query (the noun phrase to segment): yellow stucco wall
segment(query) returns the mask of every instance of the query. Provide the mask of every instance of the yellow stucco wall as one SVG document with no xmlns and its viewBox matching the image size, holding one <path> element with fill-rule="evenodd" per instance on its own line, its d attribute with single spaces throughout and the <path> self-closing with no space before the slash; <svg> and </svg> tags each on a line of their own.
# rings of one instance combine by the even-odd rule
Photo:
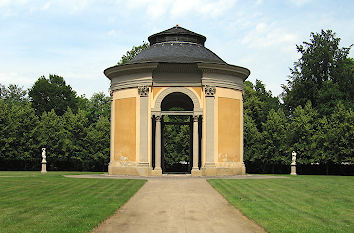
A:
<svg viewBox="0 0 354 233">
<path fill-rule="evenodd" d="M 198 95 L 200 99 L 201 97 L 202 88 L 200 87 L 192 87 L 192 88 Z"/>
<path fill-rule="evenodd" d="M 240 113 L 241 115 L 240 106 L 240 100 L 231 98 L 219 97 L 218 100 L 218 162 L 240 162 L 240 132 L 241 134 L 240 125 Z"/>
<path fill-rule="evenodd" d="M 136 161 L 136 144 L 137 146 L 136 137 L 136 97 L 131 97 L 127 98 L 118 99 L 114 100 L 115 114 L 115 126 L 114 133 L 115 131 L 114 144 L 114 159 L 117 161 L 121 160 L 121 156 L 125 157 L 130 161 Z"/>
<path fill-rule="evenodd" d="M 154 87 L 153 90 L 153 97 L 155 100 L 156 95 L 160 92 L 159 91 L 163 89 L 162 87 Z"/>
</svg>

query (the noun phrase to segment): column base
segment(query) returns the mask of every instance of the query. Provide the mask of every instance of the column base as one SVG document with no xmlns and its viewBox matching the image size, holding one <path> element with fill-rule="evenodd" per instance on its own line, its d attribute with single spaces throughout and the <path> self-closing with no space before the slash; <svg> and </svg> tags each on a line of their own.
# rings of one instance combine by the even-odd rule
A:
<svg viewBox="0 0 354 233">
<path fill-rule="evenodd" d="M 152 169 L 150 174 L 152 175 L 150 176 L 162 176 L 162 169 L 160 168 L 155 168 L 153 171 Z"/>
<path fill-rule="evenodd" d="M 150 172 L 151 172 L 152 168 L 147 165 L 149 164 L 145 164 L 145 163 L 143 164 L 139 164 L 137 168 L 136 169 L 137 172 L 139 176 L 149 176 Z"/>
<path fill-rule="evenodd" d="M 205 168 L 216 168 L 216 166 L 214 162 L 206 162 L 204 165 Z"/>
<path fill-rule="evenodd" d="M 193 168 L 191 171 L 191 175 L 194 176 L 202 176 L 203 174 L 202 175 L 202 170 L 199 170 L 199 168 Z"/>
</svg>

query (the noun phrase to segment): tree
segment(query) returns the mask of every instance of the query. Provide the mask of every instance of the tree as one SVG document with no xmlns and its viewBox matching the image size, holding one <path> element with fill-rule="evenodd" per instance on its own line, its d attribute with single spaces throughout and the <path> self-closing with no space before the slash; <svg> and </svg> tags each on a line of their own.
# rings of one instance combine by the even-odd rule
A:
<svg viewBox="0 0 354 233">
<path fill-rule="evenodd" d="M 0 146 L 0 159 L 11 160 L 17 160 L 19 161 L 30 160 L 36 157 L 39 152 L 36 139 L 36 131 L 39 123 L 38 118 L 35 114 L 29 103 L 23 104 L 5 104 L 3 100 L 0 100 Z M 18 167 L 21 169 L 26 169 L 26 167 Z"/>
<path fill-rule="evenodd" d="M 258 129 L 253 119 L 248 114 L 244 114 L 244 160 L 247 165 L 248 162 L 252 162 L 259 163 L 257 164 L 263 163 L 263 152 L 262 135 L 258 130 Z"/>
<path fill-rule="evenodd" d="M 148 48 L 149 48 L 149 44 L 147 42 L 143 42 L 143 44 L 138 46 L 133 46 L 131 50 L 127 51 L 125 55 L 123 55 L 121 59 L 117 64 L 117 65 L 121 65 L 126 63 L 131 60 L 135 57 L 142 51 Z"/>
<path fill-rule="evenodd" d="M 263 131 L 262 136 L 262 143 L 264 147 L 264 152 L 263 150 L 264 156 L 263 163 L 272 165 L 273 168 L 272 171 L 274 174 L 274 166 L 283 164 L 290 164 L 290 155 L 288 147 L 287 138 L 288 124 L 284 112 L 280 108 L 277 112 L 272 108 L 269 112 L 266 122 L 262 124 Z"/>
<path fill-rule="evenodd" d="M 295 110 L 292 117 L 290 119 L 289 131 L 288 135 L 289 147 L 290 151 L 296 151 L 298 155 L 297 158 L 297 162 L 300 164 L 309 164 L 315 161 L 314 156 L 316 149 L 316 144 L 313 138 L 317 128 L 317 124 L 316 123 L 318 118 L 318 114 L 316 110 L 312 108 L 311 102 L 309 100 L 304 108 L 299 105 Z"/>
<path fill-rule="evenodd" d="M 90 170 L 102 171 L 106 169 L 108 165 L 110 156 L 110 122 L 107 117 L 101 116 L 96 123 L 90 125 L 87 136 L 85 140 L 87 144 L 87 158 L 90 162 L 89 166 Z"/>
<path fill-rule="evenodd" d="M 278 97 L 273 97 L 271 91 L 266 91 L 264 84 L 260 80 L 256 80 L 256 84 L 254 86 L 251 82 L 247 81 L 244 84 L 244 113 L 251 117 L 255 123 L 259 131 L 263 130 L 262 129 L 262 124 L 266 119 L 269 112 L 272 109 L 278 110 L 280 103 Z"/>
<path fill-rule="evenodd" d="M 190 133 L 190 125 L 182 125 L 174 124 L 170 125 L 166 124 L 164 127 L 163 138 L 164 144 L 163 142 L 164 150 L 164 159 L 165 165 L 172 167 L 178 166 L 182 166 L 180 162 L 185 162 L 189 163 L 191 162 L 189 158 L 190 152 L 191 146 L 192 148 L 191 142 Z M 188 122 L 189 118 L 188 116 L 164 116 L 164 122 L 177 122 L 181 123 L 184 122 Z M 174 109 L 179 109 L 177 108 L 171 108 Z"/>
<path fill-rule="evenodd" d="M 344 62 L 343 67 L 342 65 L 341 70 L 338 71 L 338 77 L 336 81 L 338 83 L 339 89 L 343 94 L 345 96 L 341 99 L 343 99 L 343 103 L 346 108 L 351 108 L 353 111 L 354 107 L 354 59 L 352 58 L 347 58 Z"/>
<path fill-rule="evenodd" d="M 290 112 L 294 111 L 296 107 L 300 105 L 304 107 L 308 100 L 310 101 L 315 109 L 326 100 L 319 100 L 319 92 L 326 82 L 326 89 L 332 83 L 338 83 L 340 91 L 344 92 L 348 91 L 352 92 L 352 90 L 348 90 L 342 83 L 353 83 L 353 75 L 349 76 L 346 75 L 348 67 L 348 56 L 351 46 L 347 48 L 340 48 L 339 46 L 340 38 L 336 38 L 335 33 L 330 30 L 322 30 L 321 33 L 311 33 L 310 42 L 305 42 L 301 45 L 297 45 L 297 51 L 301 53 L 301 57 L 298 61 L 294 63 L 294 67 L 290 69 L 291 73 L 287 85 L 283 85 L 283 91 L 282 96 L 286 109 Z M 337 93 L 336 97 L 340 97 Z"/>
<path fill-rule="evenodd" d="M 102 91 L 98 93 L 94 93 L 88 102 L 86 106 L 86 111 L 88 111 L 88 115 L 89 121 L 93 123 L 98 121 L 101 117 L 105 117 L 110 120 L 111 103 L 111 99 L 110 97 L 105 95 Z"/>
<path fill-rule="evenodd" d="M 88 133 L 89 125 L 88 120 L 84 111 L 80 110 L 75 114 L 74 114 L 69 107 L 68 109 L 62 117 L 63 125 L 64 129 L 66 133 L 65 138 L 67 142 L 67 146 L 65 152 L 64 150 L 65 155 L 65 159 L 71 163 L 77 168 L 87 170 L 87 166 L 84 165 L 89 162 L 87 158 L 89 156 L 87 152 L 87 148 L 91 146 L 88 142 L 85 141 Z"/>
<path fill-rule="evenodd" d="M 67 131 L 65 130 L 62 118 L 55 113 L 54 109 L 50 110 L 52 111 L 47 112 L 43 112 L 39 126 L 38 130 L 39 144 L 40 148 L 44 147 L 47 148 L 47 158 L 48 164 L 51 169 L 55 169 L 54 166 L 56 161 L 61 160 L 66 160 L 70 156 L 64 152 L 68 151 L 70 146 L 70 142 L 67 138 Z"/>
<path fill-rule="evenodd" d="M 3 85 L 0 84 L 0 98 L 4 100 L 6 104 L 7 103 L 24 103 L 28 102 L 27 93 L 27 91 L 22 88 L 24 87 L 21 87 L 15 84 L 11 84 L 7 87 Z"/>
<path fill-rule="evenodd" d="M 38 79 L 29 91 L 30 100 L 34 109 L 35 109 L 37 115 L 41 116 L 43 112 L 49 112 L 54 108 L 55 113 L 60 116 L 64 114 L 68 106 L 73 112 L 77 112 L 78 106 L 78 102 L 76 92 L 72 90 L 71 86 L 66 84 L 66 83 L 62 77 L 55 75 L 49 75 L 49 78 L 47 79 L 43 76 Z"/>
</svg>

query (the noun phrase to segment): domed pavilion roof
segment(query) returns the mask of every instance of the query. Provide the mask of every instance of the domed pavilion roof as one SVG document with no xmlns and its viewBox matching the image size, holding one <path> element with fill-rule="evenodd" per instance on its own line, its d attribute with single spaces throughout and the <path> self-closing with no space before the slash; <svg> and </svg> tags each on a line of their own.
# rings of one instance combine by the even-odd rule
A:
<svg viewBox="0 0 354 233">
<path fill-rule="evenodd" d="M 205 36 L 195 33 L 177 25 L 176 26 L 164 31 L 151 35 L 148 39 L 150 43 L 150 47 L 140 53 L 126 64 L 148 63 L 152 62 L 175 63 L 208 63 L 225 64 L 227 63 L 210 50 L 205 47 L 204 44 L 206 40 Z"/>
<path fill-rule="evenodd" d="M 176 26 L 169 29 L 152 35 L 148 37 L 150 44 L 149 48 L 142 51 L 135 57 L 131 60 L 124 64 L 112 66 L 104 70 L 104 74 L 111 80 L 111 90 L 140 86 L 163 85 L 178 85 L 175 83 L 186 85 L 211 85 L 221 87 L 231 88 L 239 90 L 243 90 L 243 81 L 249 76 L 250 72 L 247 68 L 228 64 L 210 50 L 204 46 L 206 37 L 176 25 Z"/>
</svg>

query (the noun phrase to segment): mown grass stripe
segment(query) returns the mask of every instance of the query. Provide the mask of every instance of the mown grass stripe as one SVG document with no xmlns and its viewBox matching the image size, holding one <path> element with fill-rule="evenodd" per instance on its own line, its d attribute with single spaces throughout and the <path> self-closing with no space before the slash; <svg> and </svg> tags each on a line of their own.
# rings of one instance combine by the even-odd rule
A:
<svg viewBox="0 0 354 233">
<path fill-rule="evenodd" d="M 256 180 L 210 180 L 208 181 L 226 197 L 232 204 L 238 208 L 246 215 L 253 219 L 264 227 L 268 232 L 354 232 L 354 198 L 352 194 L 354 192 L 353 177 L 308 176 L 289 177 L 288 179 Z"/>
<path fill-rule="evenodd" d="M 63 174 L 68 174 L 68 172 L 61 172 L 52 173 L 50 172 L 46 175 L 42 175 L 12 178 L 0 178 L 0 220 L 0 232 L 23 232 L 24 228 L 28 232 L 89 232 L 102 221 L 111 215 L 139 189 L 144 184 L 145 180 L 114 180 L 92 179 L 79 179 L 67 178 L 60 176 Z M 26 172 L 17 172 L 16 175 L 26 175 Z"/>
</svg>

